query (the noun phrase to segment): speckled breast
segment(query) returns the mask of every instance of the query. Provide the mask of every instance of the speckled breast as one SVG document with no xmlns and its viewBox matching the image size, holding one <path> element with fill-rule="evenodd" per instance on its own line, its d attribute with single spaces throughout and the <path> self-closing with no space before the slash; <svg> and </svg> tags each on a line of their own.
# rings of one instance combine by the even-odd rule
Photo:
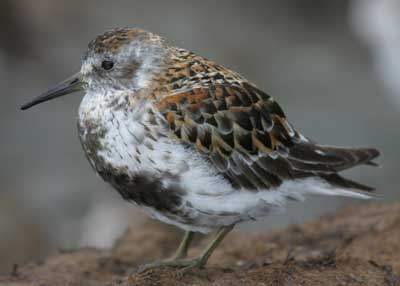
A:
<svg viewBox="0 0 400 286">
<path fill-rule="evenodd" d="M 78 124 L 79 136 L 87 158 L 94 169 L 103 179 L 111 184 L 125 199 L 162 211 L 175 212 L 181 203 L 181 196 L 185 193 L 179 186 L 179 174 L 185 167 L 185 157 L 174 152 L 176 148 L 175 142 L 166 135 L 163 124 L 155 114 L 150 106 L 145 106 L 130 108 L 127 104 L 123 107 L 115 105 L 101 105 L 95 106 L 90 102 L 84 100 L 81 105 Z"/>
</svg>

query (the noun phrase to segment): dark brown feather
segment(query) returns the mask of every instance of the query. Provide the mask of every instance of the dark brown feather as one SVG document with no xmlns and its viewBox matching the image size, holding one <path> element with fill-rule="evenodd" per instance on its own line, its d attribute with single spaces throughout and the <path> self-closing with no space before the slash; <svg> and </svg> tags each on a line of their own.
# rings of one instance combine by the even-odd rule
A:
<svg viewBox="0 0 400 286">
<path fill-rule="evenodd" d="M 284 180 L 317 176 L 338 187 L 353 188 L 370 191 L 370 188 L 343 178 L 336 173 L 359 164 L 374 164 L 370 161 L 379 155 L 378 150 L 365 148 L 340 148 L 316 145 L 295 131 L 287 120 L 283 111 L 274 99 L 237 74 L 191 53 L 179 50 L 179 57 L 174 59 L 175 65 L 179 65 L 181 73 L 190 75 L 190 77 L 176 76 L 173 85 L 167 81 L 161 83 L 169 93 L 157 98 L 156 107 L 165 118 L 177 139 L 189 144 L 207 157 L 225 177 L 236 187 L 257 190 L 279 186 Z M 187 64 L 181 60 L 183 55 Z"/>
</svg>

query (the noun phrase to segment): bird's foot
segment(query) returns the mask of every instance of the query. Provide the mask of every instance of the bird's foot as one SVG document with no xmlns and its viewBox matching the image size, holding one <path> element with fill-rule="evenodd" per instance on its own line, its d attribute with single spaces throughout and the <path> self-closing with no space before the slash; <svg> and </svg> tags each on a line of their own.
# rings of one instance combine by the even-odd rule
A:
<svg viewBox="0 0 400 286">
<path fill-rule="evenodd" d="M 184 267 L 188 264 L 186 264 L 187 260 L 181 259 L 165 259 L 167 260 L 163 260 L 157 261 L 143 265 L 138 267 L 137 271 L 134 272 L 137 274 L 142 273 L 147 271 L 151 269 L 166 267 Z"/>
<path fill-rule="evenodd" d="M 135 274 L 137 274 L 145 272 L 152 269 L 166 267 L 170 267 L 179 268 L 181 269 L 177 272 L 178 276 L 182 276 L 194 269 L 203 267 L 206 263 L 206 261 L 200 257 L 192 259 L 169 259 L 160 261 L 156 261 L 139 267 L 137 271 L 135 271 Z"/>
<path fill-rule="evenodd" d="M 187 261 L 188 263 L 182 268 L 177 272 L 178 277 L 181 277 L 190 272 L 194 269 L 198 269 L 203 268 L 203 266 L 208 262 L 202 257 L 198 257 L 191 260 Z"/>
</svg>

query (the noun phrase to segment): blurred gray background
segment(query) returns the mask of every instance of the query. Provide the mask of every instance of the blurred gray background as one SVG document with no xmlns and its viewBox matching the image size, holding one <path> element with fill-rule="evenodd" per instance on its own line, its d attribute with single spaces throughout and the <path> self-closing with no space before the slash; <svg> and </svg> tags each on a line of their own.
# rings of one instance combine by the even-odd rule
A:
<svg viewBox="0 0 400 286">
<path fill-rule="evenodd" d="M 125 26 L 140 27 L 165 36 L 171 42 L 236 70 L 276 98 L 296 128 L 308 136 L 321 142 L 330 144 L 375 146 L 384 152 L 378 161 L 383 165 L 382 169 L 362 167 L 347 173 L 353 178 L 376 187 L 379 200 L 388 202 L 399 199 L 398 180 L 400 98 L 399 35 L 400 2 L 396 0 L 322 1 L 261 1 L 100 1 L 2 0 L 0 4 L 0 78 L 1 90 L 0 115 L 0 272 L 9 272 L 13 264 L 43 257 L 62 249 L 88 245 L 106 248 L 130 224 L 139 230 L 144 217 L 134 206 L 123 201 L 116 192 L 96 177 L 86 160 L 77 137 L 76 127 L 77 109 L 83 94 L 76 94 L 46 103 L 26 112 L 19 111 L 19 106 L 55 83 L 78 70 L 88 42 L 106 29 Z M 355 200 L 326 197 L 312 197 L 305 203 L 290 203 L 287 213 L 272 216 L 260 222 L 244 224 L 240 228 L 245 231 L 261 231 L 303 221 L 325 213 L 333 212 L 344 205 L 363 203 Z"/>
</svg>

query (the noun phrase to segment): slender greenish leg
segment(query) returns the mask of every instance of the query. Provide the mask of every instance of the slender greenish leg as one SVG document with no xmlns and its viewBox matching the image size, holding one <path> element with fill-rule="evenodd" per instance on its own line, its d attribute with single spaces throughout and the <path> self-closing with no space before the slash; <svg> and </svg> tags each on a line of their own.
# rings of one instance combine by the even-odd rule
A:
<svg viewBox="0 0 400 286">
<path fill-rule="evenodd" d="M 200 256 L 190 261 L 180 272 L 182 275 L 188 272 L 194 268 L 200 268 L 204 266 L 213 252 L 218 246 L 225 237 L 234 227 L 234 225 L 224 227 L 220 228 L 213 239 L 205 249 Z"/>
<path fill-rule="evenodd" d="M 186 233 L 181 243 L 175 256 L 171 259 L 166 260 L 152 263 L 145 265 L 138 270 L 137 273 L 143 272 L 147 270 L 159 267 L 169 266 L 174 267 L 178 267 L 183 268 L 179 271 L 179 275 L 183 275 L 188 272 L 195 268 L 200 268 L 204 266 L 213 252 L 221 242 L 224 238 L 234 227 L 234 224 L 229 226 L 221 227 L 217 232 L 213 239 L 199 256 L 193 259 L 182 259 L 184 258 L 191 240 L 192 240 L 193 233 Z"/>
<path fill-rule="evenodd" d="M 188 249 L 193 238 L 194 234 L 194 232 L 188 231 L 186 231 L 182 240 L 175 254 L 170 258 L 164 260 L 158 261 L 153 262 L 142 266 L 138 269 L 137 273 L 140 273 L 154 268 L 166 266 L 170 266 L 183 267 L 189 264 L 189 260 L 184 260 L 185 257 L 186 259 Z"/>
<path fill-rule="evenodd" d="M 186 231 L 182 240 L 176 252 L 169 260 L 175 260 L 182 259 L 187 257 L 187 253 L 192 240 L 194 236 L 194 232 L 190 231 Z"/>
</svg>

